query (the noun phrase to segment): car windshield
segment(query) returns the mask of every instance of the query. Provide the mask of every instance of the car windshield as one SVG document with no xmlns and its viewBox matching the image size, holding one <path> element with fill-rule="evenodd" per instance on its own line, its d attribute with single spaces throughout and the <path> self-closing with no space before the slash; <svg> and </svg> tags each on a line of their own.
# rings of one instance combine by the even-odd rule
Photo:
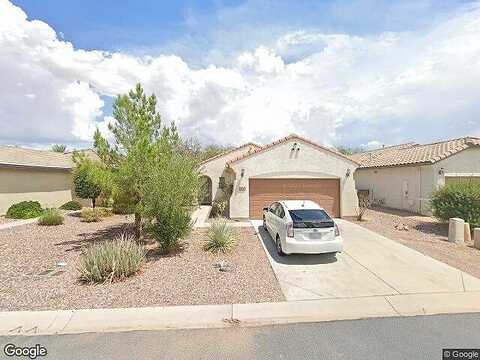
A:
<svg viewBox="0 0 480 360">
<path fill-rule="evenodd" d="M 289 210 L 289 213 L 293 221 L 294 228 L 315 228 L 334 227 L 334 222 L 330 217 L 324 210 L 316 209 L 299 209 L 297 210 Z"/>
</svg>

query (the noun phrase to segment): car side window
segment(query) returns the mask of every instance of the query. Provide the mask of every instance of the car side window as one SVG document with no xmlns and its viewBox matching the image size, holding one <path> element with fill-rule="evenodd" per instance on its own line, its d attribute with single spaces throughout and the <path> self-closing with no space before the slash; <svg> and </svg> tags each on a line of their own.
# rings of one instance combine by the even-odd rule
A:
<svg viewBox="0 0 480 360">
<path fill-rule="evenodd" d="M 276 215 L 280 217 L 280 218 L 284 218 L 285 214 L 285 212 L 282 205 L 280 204 L 278 204 L 278 206 L 276 210 Z"/>
<path fill-rule="evenodd" d="M 269 212 L 273 213 L 274 214 L 276 213 L 277 203 L 272 203 L 274 204 L 271 204 L 269 208 Z"/>
</svg>

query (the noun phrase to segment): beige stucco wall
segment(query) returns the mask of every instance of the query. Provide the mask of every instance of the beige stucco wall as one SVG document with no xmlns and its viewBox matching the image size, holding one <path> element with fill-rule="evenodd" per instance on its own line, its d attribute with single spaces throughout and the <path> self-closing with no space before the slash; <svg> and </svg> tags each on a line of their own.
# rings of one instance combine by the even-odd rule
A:
<svg viewBox="0 0 480 360">
<path fill-rule="evenodd" d="M 429 199 L 433 186 L 433 170 L 431 165 L 425 165 L 423 166 L 404 166 L 369 169 L 358 169 L 354 175 L 356 186 L 358 190 L 369 190 L 370 194 L 372 200 L 380 201 L 384 200 L 384 205 L 391 208 L 402 209 L 409 211 L 421 213 L 427 213 L 429 208 Z"/>
<path fill-rule="evenodd" d="M 235 159 L 241 156 L 246 153 L 255 149 L 255 147 L 249 145 L 231 152 L 225 155 L 208 162 L 200 166 L 199 171 L 201 174 L 210 177 L 212 184 L 212 200 L 221 199 L 224 195 L 223 191 L 219 187 L 219 177 L 224 176 L 227 182 L 229 181 L 233 182 L 232 175 L 226 168 L 226 163 L 231 160 Z"/>
<path fill-rule="evenodd" d="M 259 153 L 246 159 L 232 164 L 232 168 L 236 174 L 233 193 L 230 202 L 230 217 L 235 218 L 249 218 L 249 178 L 340 178 L 340 212 L 341 216 L 353 216 L 358 203 L 353 175 L 356 168 L 356 164 L 326 150 L 322 150 L 296 139 L 281 144 L 273 147 L 267 151 Z M 291 151 L 294 142 L 299 144 L 300 151 Z M 346 177 L 347 169 L 350 169 L 350 176 Z M 239 176 L 244 168 L 244 177 Z"/>
<path fill-rule="evenodd" d="M 43 207 L 59 207 L 64 203 L 72 199 L 72 181 L 70 172 L 65 170 L 51 170 L 24 168 L 0 168 L 0 214 L 5 214 L 8 208 L 13 204 L 22 201 L 39 201 Z"/>
<path fill-rule="evenodd" d="M 377 200 L 384 199 L 385 206 L 398 209 L 402 209 L 423 214 L 430 214 L 430 207 L 429 200 L 432 192 L 445 184 L 445 176 L 463 176 L 463 177 L 474 176 L 478 177 L 480 174 L 480 148 L 469 148 L 431 165 L 413 166 L 403 166 L 367 169 L 357 169 L 355 176 L 356 185 L 358 190 L 369 190 L 372 197 Z M 404 182 L 408 182 L 408 194 L 404 194 Z M 443 169 L 443 173 L 439 170 Z"/>
<path fill-rule="evenodd" d="M 445 177 L 473 177 L 477 179 L 480 177 L 480 147 L 468 148 L 452 156 L 438 162 L 433 165 L 434 173 L 434 185 L 437 189 L 445 184 Z M 439 171 L 442 170 L 443 174 Z"/>
</svg>

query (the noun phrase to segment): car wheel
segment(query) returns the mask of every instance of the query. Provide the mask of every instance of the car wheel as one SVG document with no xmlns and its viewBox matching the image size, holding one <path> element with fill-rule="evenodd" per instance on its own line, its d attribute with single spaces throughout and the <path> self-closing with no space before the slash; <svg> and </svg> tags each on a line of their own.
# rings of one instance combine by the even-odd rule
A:
<svg viewBox="0 0 480 360">
<path fill-rule="evenodd" d="M 277 234 L 276 241 L 276 245 L 277 253 L 279 256 L 283 256 L 286 254 L 283 251 L 280 239 L 278 235 Z"/>
</svg>

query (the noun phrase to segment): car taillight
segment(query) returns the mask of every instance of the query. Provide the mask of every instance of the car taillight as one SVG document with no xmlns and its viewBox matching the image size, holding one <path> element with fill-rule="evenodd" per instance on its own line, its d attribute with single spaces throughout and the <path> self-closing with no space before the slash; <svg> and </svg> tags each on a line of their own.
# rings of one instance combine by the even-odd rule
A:
<svg viewBox="0 0 480 360">
<path fill-rule="evenodd" d="M 294 231 L 293 224 L 291 223 L 289 224 L 287 224 L 287 237 L 294 237 Z"/>
<path fill-rule="evenodd" d="M 334 224 L 335 237 L 340 236 L 340 232 L 337 224 Z"/>
</svg>

